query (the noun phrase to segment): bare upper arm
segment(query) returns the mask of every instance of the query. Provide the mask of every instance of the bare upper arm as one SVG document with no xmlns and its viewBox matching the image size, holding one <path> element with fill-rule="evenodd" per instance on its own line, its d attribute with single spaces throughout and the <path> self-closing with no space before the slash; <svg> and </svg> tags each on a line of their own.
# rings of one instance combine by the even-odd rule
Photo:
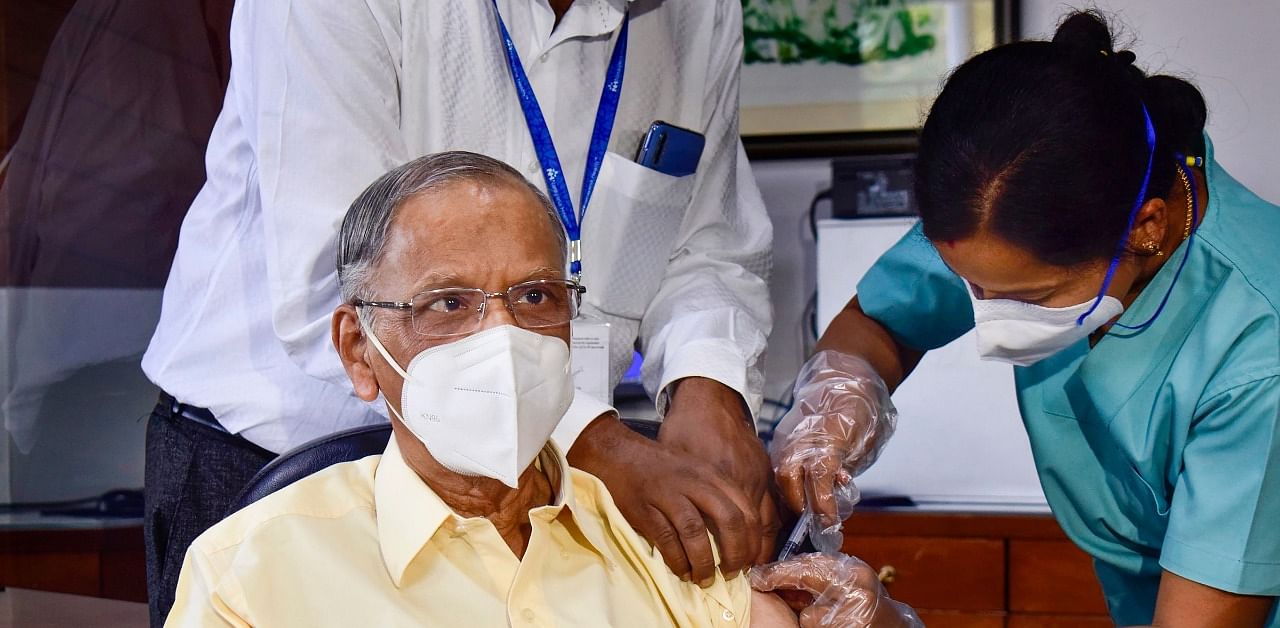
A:
<svg viewBox="0 0 1280 628">
<path fill-rule="evenodd" d="M 917 365 L 924 353 L 900 344 L 885 327 L 864 313 L 856 294 L 831 322 L 817 345 L 816 350 L 834 350 L 858 356 L 868 361 L 885 382 L 890 391 L 894 390 Z"/>
<path fill-rule="evenodd" d="M 1237 628 L 1262 627 L 1277 599 L 1273 597 L 1245 595 L 1228 592 L 1189 580 L 1166 570 L 1162 576 L 1158 593 L 1153 625 L 1163 628 L 1172 628 L 1218 626 Z"/>
<path fill-rule="evenodd" d="M 783 600 L 773 593 L 763 592 L 752 590 L 750 624 L 750 628 L 798 628 L 798 620 L 796 615 Z"/>
</svg>

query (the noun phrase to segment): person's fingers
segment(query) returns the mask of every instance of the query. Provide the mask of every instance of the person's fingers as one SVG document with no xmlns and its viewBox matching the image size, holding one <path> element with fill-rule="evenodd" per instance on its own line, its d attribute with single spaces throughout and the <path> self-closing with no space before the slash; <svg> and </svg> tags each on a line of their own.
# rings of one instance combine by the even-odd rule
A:
<svg viewBox="0 0 1280 628">
<path fill-rule="evenodd" d="M 835 484 L 839 469 L 820 461 L 816 464 L 806 465 L 805 488 L 807 500 L 807 506 L 811 509 L 823 528 L 829 527 L 839 522 L 837 501 L 835 494 Z"/>
<path fill-rule="evenodd" d="M 821 606 L 812 605 L 800 611 L 798 617 L 798 625 L 802 628 L 830 628 L 824 624 L 826 616 L 830 614 L 830 610 L 825 604 Z"/>
<path fill-rule="evenodd" d="M 775 478 L 781 495 L 786 506 L 794 513 L 800 514 L 804 509 L 805 503 L 805 473 L 803 465 L 792 462 L 781 465 L 775 471 Z"/>
<path fill-rule="evenodd" d="M 647 506 L 643 519 L 643 526 L 636 526 L 646 538 L 650 539 L 663 557 L 664 561 L 673 574 L 685 579 L 689 578 L 691 567 L 679 534 L 662 511 L 652 506 Z"/>
<path fill-rule="evenodd" d="M 709 534 L 701 513 L 688 499 L 681 498 L 671 503 L 664 511 L 671 525 L 675 530 L 688 561 L 690 580 L 702 586 L 709 586 L 714 579 L 716 567 Z"/>
<path fill-rule="evenodd" d="M 741 490 L 719 478 L 707 477 L 708 483 L 689 494 L 689 498 L 703 514 L 704 518 L 711 526 L 720 551 L 720 569 L 727 579 L 748 567 L 759 552 L 759 538 L 761 525 L 758 510 Z"/>
<path fill-rule="evenodd" d="M 856 563 L 853 572 L 847 575 L 847 579 L 853 586 L 866 591 L 870 594 L 879 595 L 885 593 L 883 585 L 880 581 L 878 571 L 864 562 L 855 558 Z"/>
<path fill-rule="evenodd" d="M 893 611 L 883 614 L 876 612 L 886 609 L 888 600 L 880 596 L 877 592 L 854 586 L 845 586 L 835 595 L 830 594 L 818 596 L 813 605 L 801 612 L 800 626 L 836 626 L 854 628 L 892 625 Z"/>
<path fill-rule="evenodd" d="M 753 564 L 760 565 L 766 563 L 773 559 L 777 538 L 782 526 L 776 502 L 773 495 L 770 491 L 766 491 L 760 503 L 758 516 L 760 520 L 760 542 Z"/>
<path fill-rule="evenodd" d="M 808 561 L 802 557 L 795 559 L 773 563 L 753 568 L 750 573 L 751 587 L 760 591 L 789 590 L 796 590 L 805 591 L 814 595 L 820 594 L 825 586 L 815 590 L 805 585 L 805 573 L 809 568 Z"/>
<path fill-rule="evenodd" d="M 846 618 L 838 616 L 838 612 L 832 608 L 832 604 L 822 603 L 817 603 L 799 612 L 798 623 L 801 628 L 830 628 L 835 625 L 841 628 L 866 628 L 870 623 L 853 621 L 851 623 Z"/>
<path fill-rule="evenodd" d="M 702 515 L 704 523 L 709 524 L 720 549 L 719 557 L 721 569 L 727 576 L 742 569 L 754 555 L 752 552 L 758 541 L 755 535 L 759 524 L 749 525 L 745 513 L 726 497 L 719 495 L 709 495 L 706 491 L 689 495 L 690 500 Z M 690 527 L 690 534 L 697 533 Z M 750 517 L 755 518 L 754 512 Z M 707 533 L 704 527 L 703 534 Z"/>
<path fill-rule="evenodd" d="M 763 592 L 767 592 L 786 588 L 778 586 L 783 583 L 779 568 L 780 562 L 756 566 L 749 571 L 749 581 L 752 589 Z"/>
<path fill-rule="evenodd" d="M 777 562 L 754 568 L 751 572 L 751 585 L 758 590 L 790 589 L 805 591 L 817 596 L 836 587 L 853 591 L 852 595 L 859 595 L 855 590 L 866 590 L 871 593 L 879 592 L 879 584 L 874 571 L 869 566 L 857 559 L 847 556 L 836 557 L 820 553 L 809 553 L 797 556 L 786 561 Z"/>
</svg>

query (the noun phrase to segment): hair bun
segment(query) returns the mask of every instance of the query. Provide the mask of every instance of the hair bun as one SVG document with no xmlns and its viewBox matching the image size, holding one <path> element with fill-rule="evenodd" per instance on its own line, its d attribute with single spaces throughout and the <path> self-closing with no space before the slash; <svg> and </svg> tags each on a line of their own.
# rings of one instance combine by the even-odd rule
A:
<svg viewBox="0 0 1280 628">
<path fill-rule="evenodd" d="M 1113 39 L 1111 31 L 1102 15 L 1095 11 L 1091 10 L 1072 13 L 1064 19 L 1055 32 L 1052 42 L 1082 56 L 1105 54 L 1109 56 L 1113 53 Z M 1127 55 L 1132 59 L 1133 55 L 1126 50 Z"/>
<path fill-rule="evenodd" d="M 1203 153 L 1203 134 L 1208 112 L 1204 98 L 1197 88 L 1183 79 L 1166 75 L 1155 75 L 1145 79 L 1141 86 L 1143 101 L 1148 103 L 1151 117 L 1165 143 L 1175 152 L 1190 153 Z"/>
</svg>

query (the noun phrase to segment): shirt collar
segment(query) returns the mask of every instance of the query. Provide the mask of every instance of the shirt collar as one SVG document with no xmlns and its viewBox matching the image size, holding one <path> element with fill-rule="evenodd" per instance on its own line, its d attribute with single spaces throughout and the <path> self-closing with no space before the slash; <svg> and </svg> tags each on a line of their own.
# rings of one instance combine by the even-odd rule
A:
<svg viewBox="0 0 1280 628">
<path fill-rule="evenodd" d="M 1119 319 L 1120 324 L 1136 325 L 1152 316 L 1168 291 L 1168 303 L 1150 327 L 1140 331 L 1130 331 L 1115 327 L 1091 350 L 1084 340 L 1072 351 L 1087 352 L 1076 373 L 1064 383 L 1064 390 L 1072 399 L 1089 399 L 1091 403 L 1072 409 L 1078 418 L 1087 413 L 1097 420 L 1110 422 L 1154 372 L 1165 370 L 1183 348 L 1183 344 L 1202 317 L 1212 294 L 1227 277 L 1231 268 L 1210 262 L 1205 239 L 1214 237 L 1218 212 L 1225 211 L 1220 200 L 1223 186 L 1235 183 L 1224 176 L 1214 158 L 1213 147 L 1206 133 L 1205 179 L 1208 190 L 1208 203 L 1199 209 L 1205 216 L 1196 228 L 1195 237 L 1181 244 Z M 1172 284 L 1181 256 L 1192 255 L 1177 283 Z M 1133 355 L 1144 356 L 1136 368 L 1117 370 L 1115 364 L 1130 364 Z M 1075 359 L 1065 352 L 1064 358 L 1055 364 L 1069 364 Z"/>
<path fill-rule="evenodd" d="M 380 548 L 385 565 L 395 585 L 399 587 L 406 569 L 423 548 L 450 519 L 462 520 L 404 460 L 393 434 L 379 463 L 374 480 L 374 504 Z M 575 503 L 573 477 L 565 455 L 549 440 L 535 463 L 548 470 L 548 478 L 556 488 L 553 505 L 534 508 L 531 512 L 545 512 L 548 520 L 557 518 L 566 508 L 572 515 L 571 519 L 598 554 L 603 546 L 604 533 L 590 516 Z"/>
<path fill-rule="evenodd" d="M 393 433 L 375 472 L 374 483 L 374 505 L 378 531 L 378 539 L 383 559 L 389 574 L 398 588 L 405 571 L 411 561 L 453 513 L 449 508 L 404 461 Z"/>
<path fill-rule="evenodd" d="M 539 41 L 546 41 L 540 50 L 549 50 L 563 41 L 574 38 L 591 38 L 611 35 L 620 28 L 624 16 L 632 0 L 579 0 L 573 3 L 562 19 L 560 24 L 552 30 L 554 17 L 547 0 L 538 0 L 536 9 L 534 22 Z"/>
</svg>

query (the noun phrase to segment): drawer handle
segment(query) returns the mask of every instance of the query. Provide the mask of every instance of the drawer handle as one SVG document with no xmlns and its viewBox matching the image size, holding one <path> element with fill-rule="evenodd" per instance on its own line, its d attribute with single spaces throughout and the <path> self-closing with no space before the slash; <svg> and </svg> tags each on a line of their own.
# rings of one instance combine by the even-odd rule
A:
<svg viewBox="0 0 1280 628">
<path fill-rule="evenodd" d="M 891 584 L 896 580 L 897 574 L 896 568 L 891 565 L 885 565 L 879 569 L 877 576 L 880 582 L 884 584 Z"/>
</svg>

